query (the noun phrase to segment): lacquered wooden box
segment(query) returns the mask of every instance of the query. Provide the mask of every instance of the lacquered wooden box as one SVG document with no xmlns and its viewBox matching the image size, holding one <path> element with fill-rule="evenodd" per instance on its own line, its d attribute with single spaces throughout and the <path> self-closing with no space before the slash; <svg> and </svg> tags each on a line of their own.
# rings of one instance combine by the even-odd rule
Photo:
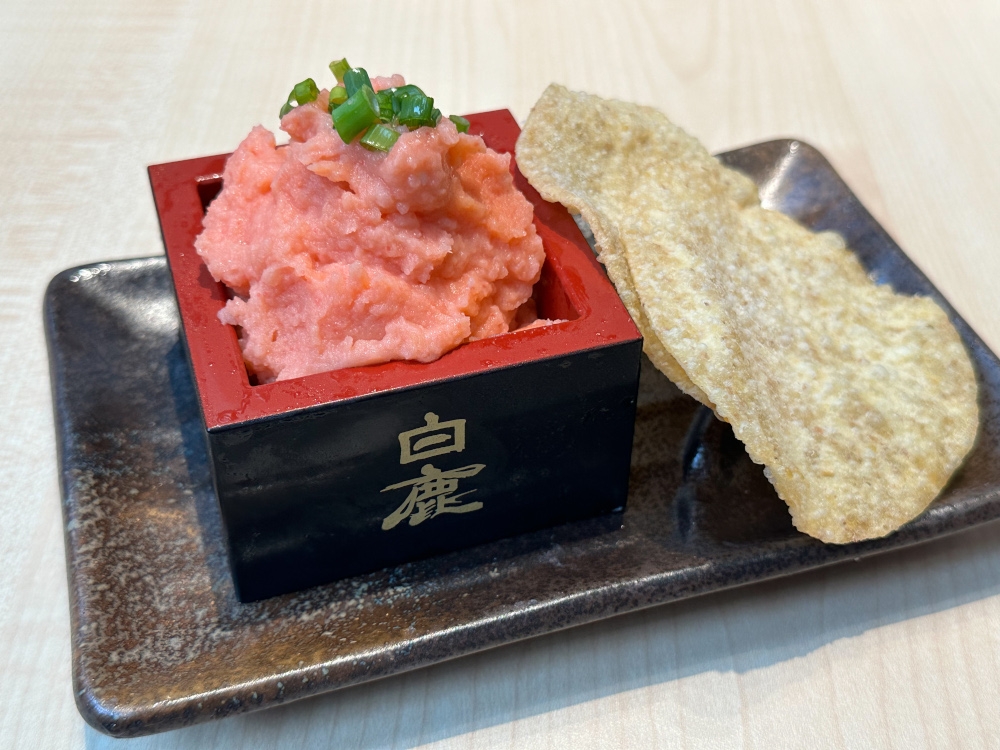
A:
<svg viewBox="0 0 1000 750">
<path fill-rule="evenodd" d="M 193 249 L 206 208 L 220 189 L 226 155 L 151 166 L 149 172 L 182 322 L 183 335 L 205 425 L 208 448 L 237 592 L 242 601 L 250 601 L 572 520 L 623 509 L 626 499 L 642 339 L 570 215 L 560 206 L 544 202 L 511 164 L 516 184 L 535 206 L 535 224 L 545 246 L 546 262 L 534 295 L 539 317 L 564 321 L 465 344 L 431 363 L 396 362 L 341 370 L 262 385 L 250 383 L 234 329 L 217 320 L 227 295 Z M 470 115 L 470 129 L 496 151 L 513 153 L 519 127 L 508 111 Z"/>
</svg>

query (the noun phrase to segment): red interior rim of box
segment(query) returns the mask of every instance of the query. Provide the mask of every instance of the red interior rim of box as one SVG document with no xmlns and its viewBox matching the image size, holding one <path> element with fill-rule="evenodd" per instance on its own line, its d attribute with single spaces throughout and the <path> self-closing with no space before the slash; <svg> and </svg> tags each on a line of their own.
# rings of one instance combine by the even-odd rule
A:
<svg viewBox="0 0 1000 750">
<path fill-rule="evenodd" d="M 520 129 L 508 110 L 469 115 L 470 133 L 481 134 L 489 148 L 512 155 L 511 168 L 516 185 L 535 206 L 535 225 L 545 247 L 546 262 L 539 305 L 554 309 L 558 317 L 575 318 L 556 324 L 527 329 L 464 344 L 429 364 L 403 361 L 338 370 L 269 384 L 251 385 L 233 327 L 221 323 L 216 316 L 227 300 L 223 286 L 212 278 L 194 248 L 194 240 L 201 231 L 204 208 L 218 190 L 228 154 L 151 166 L 149 172 L 165 245 L 206 427 L 210 430 L 391 390 L 413 387 L 527 362 L 559 357 L 639 337 L 639 333 L 569 213 L 562 206 L 545 202 L 517 170 L 512 154 Z"/>
</svg>

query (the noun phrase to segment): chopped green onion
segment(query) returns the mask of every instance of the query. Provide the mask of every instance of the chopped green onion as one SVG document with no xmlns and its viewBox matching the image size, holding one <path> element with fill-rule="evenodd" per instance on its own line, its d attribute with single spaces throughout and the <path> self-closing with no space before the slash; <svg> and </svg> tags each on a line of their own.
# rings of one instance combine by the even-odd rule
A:
<svg viewBox="0 0 1000 750">
<path fill-rule="evenodd" d="M 426 126 L 435 127 L 443 116 L 441 111 L 434 107 L 434 99 L 426 95 L 420 87 L 410 84 L 375 92 L 368 73 L 364 68 L 352 68 L 345 58 L 328 63 L 338 84 L 329 91 L 328 108 L 335 128 L 345 143 L 350 143 L 360 136 L 361 145 L 370 150 L 389 151 L 398 138 L 402 127 L 414 130 Z M 294 108 L 316 100 L 320 90 L 310 77 L 294 86 L 279 113 L 282 118 Z M 469 121 L 462 117 L 453 114 L 450 118 L 459 132 L 466 133 L 469 129 Z"/>
<path fill-rule="evenodd" d="M 348 97 L 345 88 L 341 86 L 337 86 L 330 90 L 329 99 L 328 111 L 332 113 L 333 109 L 346 101 Z"/>
<path fill-rule="evenodd" d="M 312 78 L 307 78 L 294 86 L 285 103 L 280 110 L 279 117 L 283 117 L 295 107 L 315 100 L 319 94 L 319 90 L 315 82 Z"/>
<path fill-rule="evenodd" d="M 379 123 L 376 123 L 368 128 L 360 140 L 360 144 L 369 150 L 387 152 L 392 148 L 399 136 L 399 133 L 391 128 Z"/>
<path fill-rule="evenodd" d="M 345 57 L 342 59 L 329 63 L 329 67 L 336 79 L 338 84 L 342 84 L 344 80 L 344 74 L 351 68 Z"/>
<path fill-rule="evenodd" d="M 399 98 L 416 94 L 422 96 L 426 96 L 425 92 L 415 85 L 411 84 L 409 84 L 392 89 L 393 95 Z"/>
<path fill-rule="evenodd" d="M 362 86 L 342 104 L 333 110 L 332 115 L 335 128 L 342 139 L 346 143 L 350 143 L 379 119 L 379 108 L 377 99 L 372 89 L 367 86 Z"/>
<path fill-rule="evenodd" d="M 396 121 L 412 130 L 416 129 L 421 126 L 429 124 L 430 116 L 433 106 L 433 99 L 421 94 L 413 94 L 401 98 L 399 111 Z"/>
<path fill-rule="evenodd" d="M 391 121 L 395 113 L 393 103 L 393 97 L 392 90 L 383 90 L 375 93 L 379 104 L 380 118 L 384 121 Z"/>
<path fill-rule="evenodd" d="M 352 68 L 345 72 L 343 78 L 343 82 L 349 98 L 363 86 L 373 89 L 369 76 L 365 69 L 361 68 Z"/>
<path fill-rule="evenodd" d="M 313 78 L 308 78 L 293 87 L 292 94 L 299 105 L 315 101 L 319 93 L 319 89 Z"/>
</svg>

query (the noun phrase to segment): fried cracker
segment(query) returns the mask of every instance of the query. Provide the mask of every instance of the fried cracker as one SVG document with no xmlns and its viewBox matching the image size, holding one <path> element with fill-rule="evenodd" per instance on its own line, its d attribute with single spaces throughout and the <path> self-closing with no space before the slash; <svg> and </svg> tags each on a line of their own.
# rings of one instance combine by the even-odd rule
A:
<svg viewBox="0 0 1000 750">
<path fill-rule="evenodd" d="M 695 140 L 653 109 L 576 93 L 551 85 L 532 111 L 516 147 L 519 167 L 541 195 L 578 211 L 590 223 L 608 273 L 647 340 L 646 352 L 662 372 L 729 422 L 790 509 L 795 527 L 826 542 L 843 543 L 884 536 L 920 513 L 936 497 L 974 443 L 978 425 L 977 388 L 971 363 L 958 335 L 943 310 L 927 298 L 902 296 L 874 283 L 837 235 L 812 233 L 784 215 L 761 208 L 750 180 L 720 164 Z"/>
</svg>

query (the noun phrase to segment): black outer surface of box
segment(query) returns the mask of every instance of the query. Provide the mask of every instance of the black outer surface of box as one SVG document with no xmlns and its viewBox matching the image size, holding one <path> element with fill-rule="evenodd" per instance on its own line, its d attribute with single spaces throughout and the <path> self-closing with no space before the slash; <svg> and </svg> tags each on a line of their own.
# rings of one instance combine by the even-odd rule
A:
<svg viewBox="0 0 1000 750">
<path fill-rule="evenodd" d="M 252 601 L 424 557 L 624 508 L 626 499 L 642 340 L 634 340 L 547 360 L 533 362 L 328 405 L 301 412 L 208 431 L 208 442 L 236 588 L 241 601 Z M 383 521 L 404 504 L 412 485 L 390 490 L 384 488 L 421 477 L 421 469 L 428 464 L 442 471 L 482 466 L 475 475 L 457 480 L 458 486 L 446 511 L 411 523 L 412 512 L 391 528 L 383 529 Z M 428 413 L 442 421 L 465 420 L 465 449 L 402 464 L 399 434 L 425 426 Z M 483 507 L 468 513 L 455 510 L 479 502 Z"/>
</svg>

